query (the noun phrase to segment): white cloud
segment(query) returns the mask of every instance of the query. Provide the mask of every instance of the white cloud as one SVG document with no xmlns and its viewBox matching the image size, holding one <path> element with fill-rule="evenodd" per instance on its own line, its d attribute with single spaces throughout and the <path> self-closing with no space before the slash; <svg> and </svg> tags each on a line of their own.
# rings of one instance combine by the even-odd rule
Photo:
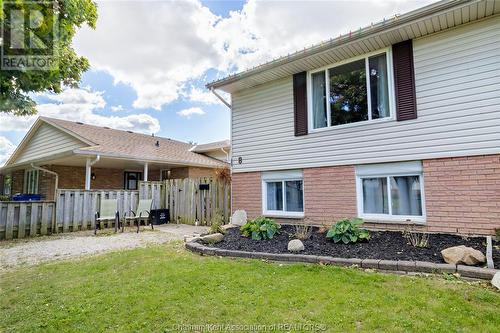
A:
<svg viewBox="0 0 500 333">
<path fill-rule="evenodd" d="M 15 148 L 14 144 L 7 139 L 6 137 L 0 136 L 0 166 L 4 165 L 4 164 L 13 152 L 14 152 Z"/>
<path fill-rule="evenodd" d="M 179 115 L 188 119 L 190 119 L 192 115 L 204 115 L 205 113 L 201 108 L 197 107 L 191 107 L 193 108 L 184 109 L 176 113 Z"/>
<path fill-rule="evenodd" d="M 96 111 L 102 110 L 106 105 L 102 92 L 85 89 L 67 89 L 57 95 L 55 94 L 39 94 L 38 97 L 43 97 L 48 100 L 37 105 L 38 114 L 34 116 L 20 117 L 0 113 L 0 131 L 26 131 L 34 122 L 38 116 L 44 116 L 51 117 L 101 126 L 105 126 L 118 129 L 135 131 L 149 134 L 158 132 L 160 128 L 159 120 L 147 114 L 137 114 L 120 117 L 118 116 L 104 116 L 96 113 Z"/>
<path fill-rule="evenodd" d="M 122 105 L 119 105 L 115 106 L 111 106 L 110 110 L 113 112 L 119 112 L 124 111 L 124 107 Z"/>
<path fill-rule="evenodd" d="M 240 11 L 231 12 L 228 18 L 220 18 L 212 13 L 197 0 L 178 1 L 98 1 L 99 18 L 96 31 L 84 27 L 77 35 L 75 46 L 79 53 L 89 58 L 93 67 L 109 72 L 117 82 L 128 83 L 138 94 L 133 106 L 137 108 L 153 108 L 158 109 L 185 94 L 183 87 L 192 80 L 202 79 L 207 70 L 214 69 L 225 75 L 228 71 L 241 70 L 313 44 L 368 25 L 373 22 L 426 5 L 434 0 L 299 1 L 265 1 L 249 0 Z M 215 105 L 216 100 L 200 90 L 195 89 L 188 93 L 191 101 Z"/>
</svg>

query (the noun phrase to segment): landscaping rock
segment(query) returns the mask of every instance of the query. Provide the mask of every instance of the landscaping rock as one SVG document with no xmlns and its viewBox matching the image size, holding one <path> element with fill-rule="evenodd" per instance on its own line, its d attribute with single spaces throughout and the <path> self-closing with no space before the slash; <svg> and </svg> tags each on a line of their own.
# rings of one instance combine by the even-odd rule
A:
<svg viewBox="0 0 500 333">
<path fill-rule="evenodd" d="M 445 262 L 449 264 L 453 264 L 457 265 L 462 264 L 469 265 L 476 265 L 480 263 L 484 263 L 486 260 L 486 258 L 482 252 L 469 247 L 463 245 L 459 245 L 461 246 L 456 246 L 444 249 L 441 253 Z"/>
<path fill-rule="evenodd" d="M 218 243 L 222 241 L 224 237 L 224 235 L 220 233 L 214 233 L 216 234 L 211 234 L 201 237 L 201 240 L 203 243 L 210 244 Z"/>
<path fill-rule="evenodd" d="M 496 287 L 496 288 L 500 290 L 500 272 L 497 272 L 493 277 L 492 281 L 491 279 L 491 284 Z"/>
<path fill-rule="evenodd" d="M 301 241 L 297 239 L 293 239 L 295 240 L 291 240 L 288 244 L 288 251 L 295 253 L 303 251 L 305 248 L 302 242 L 303 241 Z"/>
<path fill-rule="evenodd" d="M 233 214 L 231 220 L 231 224 L 238 226 L 243 226 L 247 221 L 247 214 L 245 210 L 236 210 Z"/>
</svg>

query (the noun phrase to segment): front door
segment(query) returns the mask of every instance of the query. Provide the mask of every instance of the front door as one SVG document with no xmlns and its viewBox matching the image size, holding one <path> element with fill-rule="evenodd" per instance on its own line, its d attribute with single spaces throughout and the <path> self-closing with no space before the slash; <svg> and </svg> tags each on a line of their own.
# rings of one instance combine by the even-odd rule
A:
<svg viewBox="0 0 500 333">
<path fill-rule="evenodd" d="M 124 188 L 127 190 L 138 190 L 138 182 L 143 179 L 142 178 L 142 172 L 128 172 L 128 171 L 124 173 Z"/>
</svg>

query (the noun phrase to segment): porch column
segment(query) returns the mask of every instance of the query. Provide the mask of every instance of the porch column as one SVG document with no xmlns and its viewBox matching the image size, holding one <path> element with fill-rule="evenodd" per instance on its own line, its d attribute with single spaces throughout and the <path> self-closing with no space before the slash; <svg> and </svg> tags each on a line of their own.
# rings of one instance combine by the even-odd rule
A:
<svg viewBox="0 0 500 333">
<path fill-rule="evenodd" d="M 144 181 L 148 181 L 148 163 L 145 163 L 144 166 L 144 171 L 143 175 L 144 175 L 143 179 Z"/>
<path fill-rule="evenodd" d="M 87 158 L 86 161 L 86 167 L 85 184 L 85 190 L 90 190 L 91 178 L 91 162 L 90 158 Z"/>
</svg>

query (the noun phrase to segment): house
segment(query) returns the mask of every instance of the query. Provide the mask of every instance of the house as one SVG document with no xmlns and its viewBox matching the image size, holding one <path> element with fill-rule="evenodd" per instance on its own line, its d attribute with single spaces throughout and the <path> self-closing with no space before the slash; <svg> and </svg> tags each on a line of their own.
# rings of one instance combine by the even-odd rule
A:
<svg viewBox="0 0 500 333">
<path fill-rule="evenodd" d="M 500 1 L 457 1 L 439 2 L 349 33 L 237 74 L 206 84 L 211 91 L 221 90 L 230 93 L 232 102 L 232 210 L 245 209 L 251 218 L 262 214 L 292 223 L 330 224 L 342 217 L 361 217 L 369 228 L 400 230 L 404 228 L 434 232 L 490 234 L 500 227 Z"/>
<path fill-rule="evenodd" d="M 44 199 L 53 200 L 56 187 L 63 189 L 116 189 L 137 190 L 139 180 L 157 180 L 214 176 L 215 169 L 229 167 L 227 156 L 230 150 L 230 143 L 226 141 L 205 145 L 194 145 L 166 138 L 113 129 L 46 117 L 40 117 L 33 125 L 13 154 L 0 171 L 5 176 L 10 176 L 10 186 L 9 193 L 41 194 Z"/>
</svg>

